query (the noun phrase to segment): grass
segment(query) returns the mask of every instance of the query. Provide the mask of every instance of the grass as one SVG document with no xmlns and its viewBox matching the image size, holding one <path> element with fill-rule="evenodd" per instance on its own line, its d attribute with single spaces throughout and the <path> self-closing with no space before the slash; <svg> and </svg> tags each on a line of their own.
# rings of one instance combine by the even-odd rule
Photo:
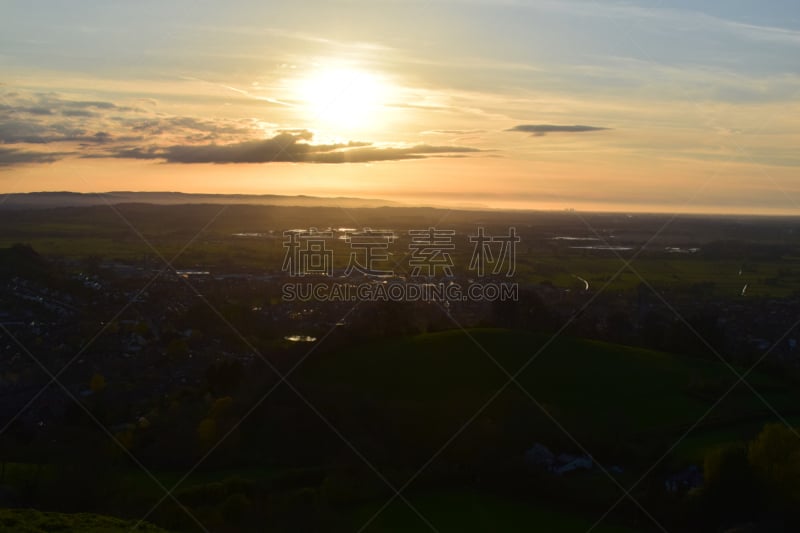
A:
<svg viewBox="0 0 800 533">
<path fill-rule="evenodd" d="M 731 426 L 719 428 L 712 428 L 694 432 L 681 442 L 675 449 L 675 454 L 679 461 L 686 463 L 702 464 L 707 453 L 727 443 L 744 443 L 752 441 L 761 431 L 764 426 L 764 421 L 755 421 L 753 422 L 744 422 Z M 800 427 L 800 417 L 793 416 L 783 419 L 793 427 Z M 775 423 L 784 423 L 780 420 L 774 419 L 768 421 Z"/>
<path fill-rule="evenodd" d="M 0 530 L 21 533 L 50 533 L 56 531 L 91 533 L 119 533 L 137 531 L 152 533 L 166 533 L 166 531 L 150 524 L 144 523 L 134 529 L 136 521 L 129 521 L 107 516 L 88 513 L 69 514 L 50 512 L 46 512 L 30 509 L 0 509 Z"/>
<path fill-rule="evenodd" d="M 580 339 L 560 338 L 545 346 L 547 335 L 496 329 L 475 329 L 468 332 L 450 331 L 383 340 L 332 353 L 313 354 L 298 370 L 293 382 L 363 451 L 363 438 L 391 443 L 404 453 L 418 454 L 420 465 L 483 406 L 508 379 L 497 363 L 512 374 L 520 370 L 519 383 L 536 399 L 535 403 L 513 384 L 493 400 L 485 412 L 472 421 L 468 430 L 447 449 L 449 461 L 478 461 L 484 451 L 500 454 L 521 470 L 524 450 L 538 440 L 558 451 L 572 451 L 560 428 L 549 425 L 539 406 L 545 409 L 607 466 L 620 463 L 634 480 L 641 464 L 636 457 L 607 457 L 608 450 L 622 443 L 648 441 L 659 456 L 717 399 L 713 391 L 707 396 L 699 395 L 693 382 L 726 383 L 733 379 L 729 369 L 717 362 Z M 586 531 L 593 519 L 537 504 L 462 488 L 409 491 L 413 504 L 440 531 Z M 722 443 L 752 438 L 771 415 L 751 391 L 740 386 L 712 413 L 708 420 L 679 445 L 674 454 L 676 463 L 701 463 L 706 452 Z M 178 488 L 178 494 L 233 477 L 265 483 L 282 472 L 264 467 L 256 469 L 200 470 Z M 781 412 L 798 405 L 798 394 L 778 379 L 754 372 L 749 381 Z M 402 502 L 394 502 L 372 525 L 368 531 L 418 531 L 425 526 Z M 383 503 L 378 498 L 355 508 L 336 509 L 342 532 L 360 528 Z M 153 482 L 137 470 L 124 476 L 125 493 L 157 498 L 162 495 Z M 609 482 L 598 474 L 576 481 L 575 491 L 594 494 L 606 491 L 586 484 Z M 20 478 L 33 473 L 22 465 L 8 465 L 7 478 Z M 160 472 L 156 477 L 169 488 L 182 476 L 181 472 Z M 84 520 L 83 515 L 58 515 L 51 520 Z M 627 530 L 603 525 L 597 531 L 620 533 Z M 367 450 L 369 457 L 381 465 L 384 459 Z M 92 531 L 89 521 L 74 530 Z M 31 517 L 11 516 L 20 525 Z M 371 425 L 374 413 L 382 423 Z"/>
<path fill-rule="evenodd" d="M 678 356 L 649 350 L 569 338 L 558 339 L 540 351 L 548 336 L 501 330 L 472 330 L 468 335 L 457 330 L 374 343 L 308 362 L 301 372 L 332 405 L 349 393 L 372 402 L 387 420 L 444 438 L 453 433 L 498 391 L 509 379 L 500 367 L 512 375 L 519 371 L 518 383 L 535 399 L 535 403 L 513 383 L 486 410 L 487 423 L 510 423 L 509 416 L 541 416 L 541 405 L 569 431 L 592 436 L 592 440 L 614 442 L 649 436 L 660 439 L 679 434 L 704 414 L 734 379 L 733 373 L 720 362 Z M 709 424 L 736 426 L 745 416 L 750 424 L 756 416 L 767 417 L 767 408 L 745 386 L 739 386 L 708 415 Z M 756 373 L 747 378 L 773 407 L 784 412 L 795 407 L 800 396 L 777 379 Z M 692 383 L 715 383 L 708 395 L 698 395 Z"/>
<path fill-rule="evenodd" d="M 506 500 L 489 494 L 466 490 L 453 490 L 421 493 L 408 496 L 409 500 L 416 510 L 438 530 L 443 533 L 491 532 L 495 531 L 507 533 L 538 531 L 553 533 L 585 533 L 593 524 L 593 520 L 575 514 L 548 508 L 540 504 Z M 370 533 L 381 532 L 413 532 L 431 530 L 420 517 L 405 503 L 397 499 L 380 513 L 365 531 Z M 341 531 L 356 531 L 378 512 L 382 504 L 378 502 L 363 506 L 352 513 Z M 592 530 L 599 533 L 631 533 L 630 529 L 602 524 Z"/>
</svg>

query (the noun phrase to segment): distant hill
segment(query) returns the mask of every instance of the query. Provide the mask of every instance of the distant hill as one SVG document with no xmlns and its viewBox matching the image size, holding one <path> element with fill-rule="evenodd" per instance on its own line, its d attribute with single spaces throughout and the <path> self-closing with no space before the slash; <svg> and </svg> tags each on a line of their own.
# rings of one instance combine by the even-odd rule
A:
<svg viewBox="0 0 800 533">
<path fill-rule="evenodd" d="M 239 204 L 314 207 L 323 206 L 338 206 L 351 208 L 364 207 L 399 206 L 403 204 L 386 200 L 345 197 L 317 197 L 300 195 L 296 196 L 231 194 L 196 194 L 176 192 L 146 192 L 115 191 L 103 193 L 48 192 L 18 193 L 11 193 L 5 196 L 0 196 L 0 209 L 18 209 L 89 206 L 128 203 L 142 203 L 168 205 L 191 204 Z"/>
</svg>

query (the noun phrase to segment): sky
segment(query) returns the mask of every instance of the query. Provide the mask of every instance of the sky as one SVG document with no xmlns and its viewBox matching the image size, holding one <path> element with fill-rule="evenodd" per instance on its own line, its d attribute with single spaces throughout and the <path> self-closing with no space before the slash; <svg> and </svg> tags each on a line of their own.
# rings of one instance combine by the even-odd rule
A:
<svg viewBox="0 0 800 533">
<path fill-rule="evenodd" d="M 101 192 L 116 190 L 338 196 L 387 199 L 411 204 L 493 208 L 779 214 L 800 214 L 800 2 L 793 0 L 626 0 L 375 0 L 282 2 L 231 0 L 75 0 L 0 0 L 0 192 L 62 191 Z"/>
</svg>

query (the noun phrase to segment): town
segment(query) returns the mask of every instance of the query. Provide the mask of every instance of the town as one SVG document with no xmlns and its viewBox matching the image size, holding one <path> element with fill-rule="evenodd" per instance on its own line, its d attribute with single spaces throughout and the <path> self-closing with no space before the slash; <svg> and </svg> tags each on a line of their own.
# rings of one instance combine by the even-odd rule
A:
<svg viewBox="0 0 800 533">
<path fill-rule="evenodd" d="M 424 429 L 413 444 L 394 432 L 405 424 L 407 400 L 391 400 L 395 384 L 379 369 L 364 368 L 380 360 L 395 372 L 418 371 L 451 380 L 469 375 L 485 354 L 454 361 L 449 354 L 468 353 L 469 347 L 455 348 L 451 336 L 463 331 L 505 369 L 520 365 L 514 354 L 528 343 L 535 377 L 560 382 L 564 388 L 551 400 L 592 451 L 566 441 L 515 399 L 490 408 L 485 424 L 524 424 L 498 440 L 489 433 L 472 434 L 471 455 L 484 441 L 509 455 L 482 459 L 468 468 L 493 492 L 512 481 L 535 493 L 532 483 L 583 483 L 584 476 L 629 476 L 656 454 L 663 439 L 686 430 L 691 419 L 667 406 L 661 418 L 645 414 L 597 412 L 582 402 L 575 413 L 568 408 L 581 384 L 599 380 L 592 354 L 606 353 L 601 368 L 609 384 L 636 370 L 638 358 L 674 359 L 676 387 L 664 393 L 701 406 L 734 389 L 727 402 L 690 428 L 700 441 L 722 429 L 739 432 L 771 420 L 775 404 L 783 417 L 800 417 L 794 393 L 800 369 L 796 317 L 800 315 L 800 266 L 792 257 L 800 243 L 728 240 L 716 237 L 732 224 L 741 238 L 741 222 L 709 218 L 703 232 L 688 240 L 679 232 L 681 220 L 656 243 L 637 241 L 640 221 L 617 217 L 614 229 L 607 228 L 609 215 L 586 215 L 600 230 L 589 234 L 563 223 L 573 214 L 482 213 L 483 223 L 500 235 L 517 226 L 520 240 L 507 256 L 515 265 L 476 271 L 475 248 L 468 239 L 479 230 L 461 221 L 475 213 L 451 213 L 453 247 L 422 255 L 437 258 L 430 270 L 414 276 L 413 236 L 394 229 L 394 255 L 360 257 L 361 270 L 347 268 L 356 259 L 344 238 L 310 250 L 331 253 L 330 268 L 315 272 L 292 271 L 286 234 L 319 236 L 316 230 L 242 227 L 236 205 L 202 243 L 215 251 L 172 262 L 131 242 L 129 255 L 117 248 L 106 256 L 71 252 L 80 237 L 66 231 L 51 253 L 29 231 L 29 243 L 10 242 L 2 250 L 0 297 L 0 419 L 4 425 L 6 505 L 43 504 L 62 488 L 60 474 L 32 474 L 23 464 L 60 471 L 46 459 L 61 442 L 82 448 L 80 465 L 93 456 L 112 454 L 108 468 L 125 468 L 114 442 L 151 470 L 189 469 L 200 460 L 204 473 L 264 465 L 283 468 L 317 465 L 321 479 L 338 479 L 342 458 L 339 444 L 313 422 L 315 414 L 299 411 L 294 392 L 330 409 L 339 427 L 348 427 L 373 457 L 402 470 L 410 465 L 384 454 L 399 445 L 424 455 L 441 422 L 415 409 Z M 703 458 L 711 448 L 688 445 L 657 474 L 665 498 L 703 487 Z M 161 506 L 151 519 L 166 527 L 189 528 L 179 510 Z M 785 235 L 785 220 L 744 221 L 753 233 Z M 165 217 L 209 207 L 121 207 Z M 757 367 L 756 397 L 737 378 Z M 75 211 L 33 211 L 24 212 L 29 218 L 75 216 Z M 601 437 L 592 428 L 599 423 L 617 426 L 617 436 Z M 325 210 L 308 208 L 293 216 L 323 219 Z M 701 270 L 709 263 L 729 269 L 704 278 Z M 455 482 L 447 470 L 433 474 L 434 484 Z M 295 507 L 278 508 L 276 524 L 297 512 Z M 113 438 L 110 444 L 92 429 L 99 422 Z M 177 241 L 192 237 L 189 226 L 169 238 Z M 361 427 L 380 427 L 392 444 Z M 377 226 L 386 216 L 380 209 L 368 212 Z M 421 225 L 440 213 L 416 212 Z M 416 395 L 439 395 L 420 382 Z M 79 217 L 96 217 L 94 208 L 80 208 Z M 624 523 L 638 514 L 627 509 L 618 518 Z M 334 376 L 350 371 L 346 388 Z M 647 362 L 641 380 L 655 379 Z M 277 405 L 260 406 L 264 392 Z M 383 423 L 377 420 L 379 404 L 387 409 Z M 224 257 L 238 253 L 242 260 L 234 265 Z M 371 235 L 373 230 L 348 228 L 354 234 Z M 19 235 L 10 219 L 7 234 Z M 445 459 L 454 469 L 458 455 Z"/>
</svg>

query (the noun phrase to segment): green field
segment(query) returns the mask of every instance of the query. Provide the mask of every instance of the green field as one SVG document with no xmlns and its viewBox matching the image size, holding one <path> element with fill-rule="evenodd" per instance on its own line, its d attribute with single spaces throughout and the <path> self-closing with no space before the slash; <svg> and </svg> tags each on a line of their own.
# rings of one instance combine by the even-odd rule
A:
<svg viewBox="0 0 800 533">
<path fill-rule="evenodd" d="M 408 248 L 407 230 L 432 226 L 455 229 L 457 246 L 452 253 L 458 275 L 467 275 L 472 249 L 467 237 L 480 224 L 500 234 L 515 225 L 522 239 L 517 249 L 515 282 L 535 284 L 547 281 L 561 288 L 582 288 L 575 275 L 587 279 L 593 292 L 609 282 L 609 291 L 634 290 L 641 282 L 639 275 L 660 290 L 693 290 L 699 298 L 739 295 L 746 283 L 749 296 L 785 297 L 800 290 L 800 249 L 793 234 L 786 233 L 787 222 L 779 219 L 743 223 L 721 219 L 678 219 L 665 226 L 666 220 L 655 216 L 621 222 L 610 215 L 587 215 L 593 228 L 616 227 L 613 243 L 632 248 L 622 251 L 574 249 L 574 241 L 553 241 L 553 235 L 595 235 L 576 218 L 556 213 L 495 213 L 424 209 L 360 209 L 198 205 L 164 206 L 123 203 L 112 208 L 105 206 L 0 212 L 0 248 L 24 242 L 48 258 L 86 259 L 90 256 L 142 265 L 146 256 L 150 268 L 163 266 L 158 254 L 170 260 L 181 252 L 176 268 L 202 266 L 219 271 L 239 270 L 280 271 L 284 253 L 282 232 L 288 228 L 366 227 L 395 229 L 399 237 L 390 248 L 398 260 Z M 336 268 L 344 268 L 350 252 L 342 240 L 331 243 Z M 666 246 L 699 247 L 695 254 L 665 253 Z M 612 276 L 636 253 L 635 261 L 612 280 Z M 404 260 L 394 268 L 400 274 L 408 269 Z M 667 228 L 656 240 L 648 241 L 662 226 Z M 260 237 L 236 237 L 236 233 L 259 233 Z"/>
</svg>

